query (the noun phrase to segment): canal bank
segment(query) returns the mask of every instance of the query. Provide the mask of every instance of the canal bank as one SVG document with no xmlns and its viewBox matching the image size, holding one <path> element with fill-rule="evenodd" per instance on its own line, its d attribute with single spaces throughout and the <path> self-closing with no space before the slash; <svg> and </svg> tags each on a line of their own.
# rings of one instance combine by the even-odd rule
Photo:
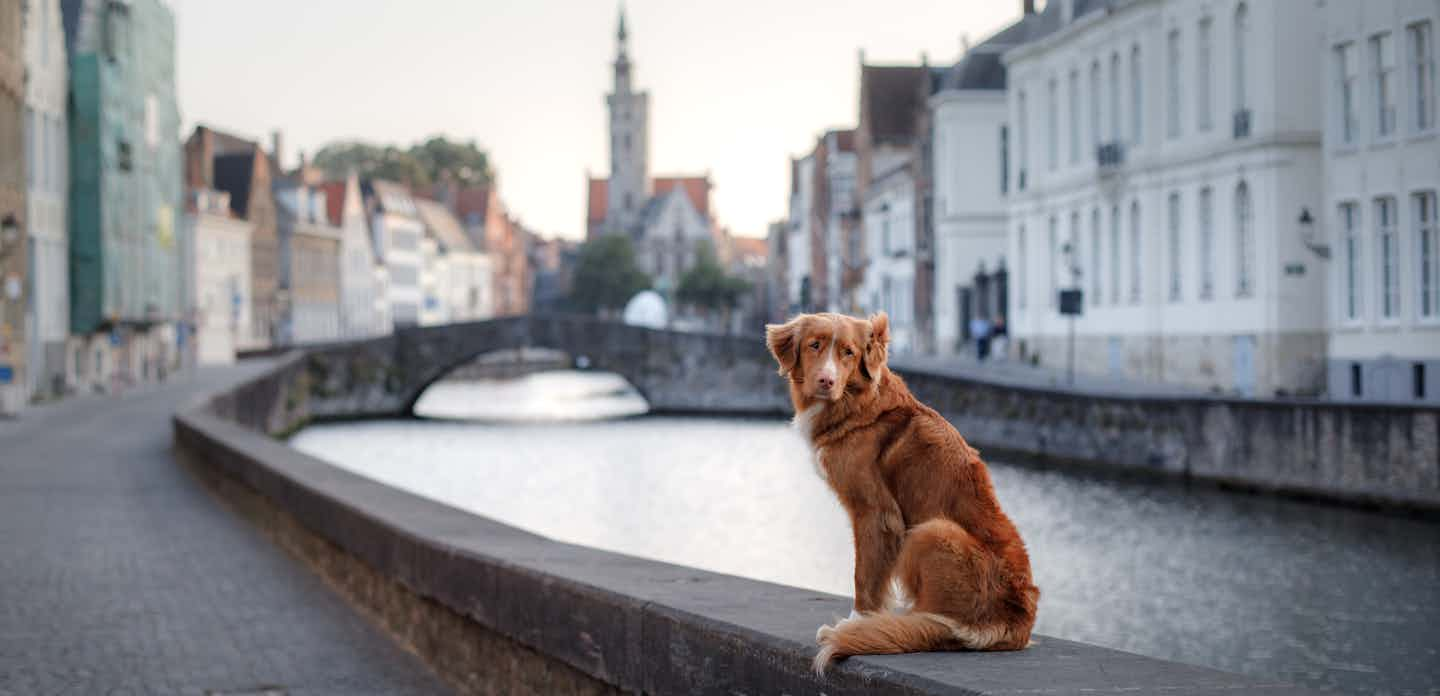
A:
<svg viewBox="0 0 1440 696">
<path fill-rule="evenodd" d="M 285 446 L 267 434 L 287 431 L 316 416 L 340 417 L 339 399 L 308 357 L 295 356 L 260 378 L 175 416 L 176 447 L 215 489 L 256 509 L 250 517 L 302 557 L 451 681 L 467 690 L 506 689 L 543 693 L 547 690 L 517 687 L 549 674 L 568 692 L 614 689 L 658 693 L 1024 693 L 1304 693 L 1280 681 L 1246 677 L 1043 636 L 1029 650 L 1013 653 L 949 653 L 857 658 L 845 662 L 821 681 L 808 671 L 815 627 L 847 612 L 850 601 L 838 596 L 557 542 L 367 479 Z M 454 646 L 482 645 L 471 653 Z"/>
</svg>

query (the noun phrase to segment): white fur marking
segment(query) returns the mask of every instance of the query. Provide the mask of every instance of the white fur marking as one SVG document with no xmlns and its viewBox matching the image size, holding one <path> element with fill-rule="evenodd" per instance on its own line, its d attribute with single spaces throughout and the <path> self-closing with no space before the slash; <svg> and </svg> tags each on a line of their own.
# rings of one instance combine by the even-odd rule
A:
<svg viewBox="0 0 1440 696">
<path fill-rule="evenodd" d="M 838 380 L 838 369 L 836 361 L 836 344 L 832 342 L 826 357 L 826 361 L 817 375 L 817 377 L 827 377 L 833 382 Z"/>
<path fill-rule="evenodd" d="M 813 447 L 811 440 L 815 418 L 824 407 L 824 402 L 816 402 L 805 409 L 796 413 L 792 421 L 792 424 L 805 440 L 807 445 Z"/>
</svg>

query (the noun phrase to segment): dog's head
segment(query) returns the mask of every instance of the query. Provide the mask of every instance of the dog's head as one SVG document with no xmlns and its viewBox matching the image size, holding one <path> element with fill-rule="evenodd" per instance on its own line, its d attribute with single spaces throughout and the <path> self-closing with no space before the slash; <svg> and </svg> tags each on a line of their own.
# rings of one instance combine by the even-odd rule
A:
<svg viewBox="0 0 1440 696">
<path fill-rule="evenodd" d="M 886 369 L 888 341 L 888 317 L 882 311 L 867 320 L 829 313 L 799 315 L 783 325 L 767 325 L 767 344 L 780 367 L 779 374 L 788 377 L 799 396 L 806 400 L 833 401 L 870 390 L 880 379 Z"/>
</svg>

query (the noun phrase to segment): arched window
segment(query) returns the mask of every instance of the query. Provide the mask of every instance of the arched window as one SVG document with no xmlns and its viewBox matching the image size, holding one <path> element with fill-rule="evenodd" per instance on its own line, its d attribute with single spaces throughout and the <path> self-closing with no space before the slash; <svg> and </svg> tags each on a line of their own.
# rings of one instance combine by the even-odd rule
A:
<svg viewBox="0 0 1440 696">
<path fill-rule="evenodd" d="M 1247 5 L 1242 2 L 1235 11 L 1234 24 L 1234 77 L 1233 81 L 1235 109 L 1238 112 L 1248 108 L 1247 93 L 1249 22 Z"/>
<path fill-rule="evenodd" d="M 1118 143 L 1122 136 L 1121 99 L 1120 95 L 1121 89 L 1121 71 L 1120 64 L 1121 60 L 1118 52 L 1112 54 L 1110 61 L 1109 78 L 1109 93 L 1111 128 L 1111 141 Z"/>
<path fill-rule="evenodd" d="M 1253 215 L 1251 198 L 1247 183 L 1241 180 L 1236 189 L 1234 206 L 1236 238 L 1236 276 L 1237 280 L 1236 293 L 1238 297 L 1249 297 L 1253 295 L 1254 287 L 1253 269 L 1255 248 L 1253 234 Z"/>
<path fill-rule="evenodd" d="M 1139 44 L 1135 44 L 1132 48 L 1130 57 L 1131 83 L 1131 139 L 1132 145 L 1137 146 L 1141 144 L 1143 136 L 1142 124 L 1143 118 L 1142 68 Z"/>
<path fill-rule="evenodd" d="M 1091 142 L 1092 148 L 1098 148 L 1102 141 L 1102 110 L 1101 67 L 1098 59 L 1091 64 L 1089 86 L 1090 98 Z"/>
</svg>

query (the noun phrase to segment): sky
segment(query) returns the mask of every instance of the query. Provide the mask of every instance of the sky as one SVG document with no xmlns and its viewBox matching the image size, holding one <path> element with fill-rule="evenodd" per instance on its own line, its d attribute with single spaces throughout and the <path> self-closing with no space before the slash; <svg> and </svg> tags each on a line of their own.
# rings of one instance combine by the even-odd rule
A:
<svg viewBox="0 0 1440 696">
<path fill-rule="evenodd" d="M 177 17 L 177 75 L 181 114 L 187 133 L 198 122 L 269 143 L 271 130 L 284 131 L 286 167 L 333 140 L 357 139 L 405 146 L 434 134 L 477 142 L 490 153 L 508 209 L 539 233 L 579 239 L 584 233 L 586 174 L 607 175 L 607 118 L 604 99 L 611 87 L 618 3 L 607 0 L 174 0 Z M 977 42 L 1020 16 L 1021 0 L 712 0 L 631 0 L 625 3 L 634 81 L 650 94 L 651 174 L 711 174 L 715 217 L 737 235 L 764 236 L 769 222 L 786 216 L 790 157 L 809 150 L 820 133 L 831 127 L 853 127 L 857 117 L 859 51 L 869 63 L 919 63 L 923 53 L 937 66 L 959 58 L 962 34 Z"/>
</svg>

